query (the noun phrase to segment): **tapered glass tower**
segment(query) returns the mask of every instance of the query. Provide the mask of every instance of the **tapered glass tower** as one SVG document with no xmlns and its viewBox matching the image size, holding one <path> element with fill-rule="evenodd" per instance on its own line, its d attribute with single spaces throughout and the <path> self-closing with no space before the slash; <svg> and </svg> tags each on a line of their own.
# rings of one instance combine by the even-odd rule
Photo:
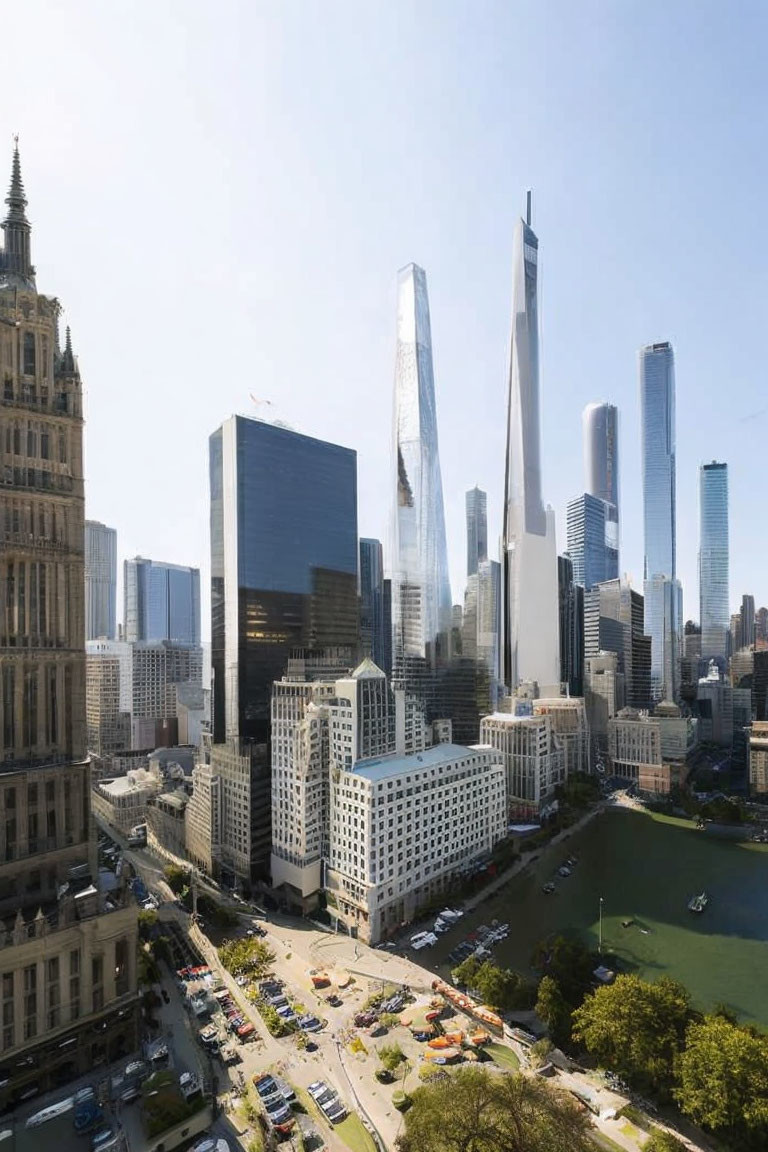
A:
<svg viewBox="0 0 768 1152">
<path fill-rule="evenodd" d="M 679 686 L 679 666 L 682 636 L 682 593 L 676 577 L 676 511 L 674 354 L 670 343 L 664 342 L 643 347 L 639 355 L 642 426 L 642 463 L 644 526 L 644 582 L 646 631 L 652 638 L 651 667 L 651 692 L 654 700 L 677 698 Z"/>
<path fill-rule="evenodd" d="M 514 240 L 513 295 L 503 536 L 503 601 L 504 621 L 503 672 L 506 685 L 513 690 L 521 680 L 536 680 L 541 686 L 559 684 L 558 583 L 554 512 L 543 504 L 541 492 L 538 299 L 538 239 L 531 226 L 531 200 L 529 192 L 526 218 L 517 221 Z"/>
<path fill-rule="evenodd" d="M 440 638 L 449 636 L 451 623 L 451 600 L 438 443 L 429 309 L 425 271 L 412 263 L 399 272 L 393 442 L 394 502 L 391 549 L 393 657 L 396 675 L 410 657 L 433 662 L 441 645 Z"/>
<path fill-rule="evenodd" d="M 700 595 L 701 657 L 707 660 L 716 659 L 725 665 L 729 627 L 729 536 L 728 513 L 728 481 L 727 464 L 714 462 L 701 466 L 699 475 L 700 515 L 699 585 Z"/>
</svg>

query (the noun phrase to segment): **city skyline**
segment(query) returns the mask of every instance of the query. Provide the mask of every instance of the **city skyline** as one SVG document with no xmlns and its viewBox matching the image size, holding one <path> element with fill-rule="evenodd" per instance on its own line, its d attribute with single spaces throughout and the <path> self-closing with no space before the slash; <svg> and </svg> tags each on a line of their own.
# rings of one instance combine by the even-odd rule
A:
<svg viewBox="0 0 768 1152">
<path fill-rule="evenodd" d="M 116 526 L 122 555 L 160 555 L 201 569 L 207 638 L 209 576 L 205 528 L 207 435 L 227 414 L 272 411 L 298 429 L 358 450 L 361 534 L 385 540 L 387 515 L 379 496 L 390 449 L 379 433 L 389 422 L 394 270 L 414 258 L 429 274 L 451 584 L 457 601 L 465 577 L 463 493 L 476 483 L 488 493 L 490 556 L 501 532 L 501 465 L 513 211 L 527 185 L 535 189 L 537 223 L 547 238 L 544 282 L 548 323 L 542 368 L 544 489 L 557 514 L 557 541 L 564 541 L 566 501 L 579 490 L 581 409 L 596 398 L 618 405 L 621 417 L 622 571 L 642 582 L 635 352 L 642 343 L 670 338 L 677 350 L 679 411 L 696 411 L 697 432 L 678 430 L 679 571 L 690 616 L 697 602 L 697 468 L 714 457 L 730 462 L 732 609 L 746 590 L 766 604 L 768 588 L 751 585 L 760 560 L 747 512 L 761 440 L 767 427 L 754 301 L 760 299 L 766 256 L 760 223 L 763 161 L 744 141 L 762 115 L 759 35 L 744 42 L 739 19 L 688 22 L 654 3 L 585 24 L 564 6 L 556 23 L 534 9 L 516 14 L 494 5 L 467 24 L 456 5 L 443 5 L 441 53 L 428 53 L 430 19 L 399 4 L 351 23 L 335 12 L 320 20 L 287 14 L 280 31 L 260 13 L 237 13 L 238 36 L 193 3 L 183 55 L 169 15 L 119 28 L 109 11 L 87 21 L 55 11 L 35 20 L 35 0 L 10 16 L 18 42 L 32 39 L 59 96 L 52 110 L 19 59 L 9 59 L 5 139 L 18 130 L 38 247 L 39 274 L 57 275 L 78 348 L 87 350 L 86 443 L 89 466 L 86 516 Z M 450 132 L 433 104 L 408 99 L 412 75 L 443 92 L 447 74 L 472 77 L 473 101 L 451 106 Z M 177 491 L 178 458 L 167 450 L 167 431 L 176 425 L 184 450 L 185 497 L 162 522 L 147 525 L 146 506 Z M 737 252 L 740 275 L 724 306 L 708 271 Z M 128 230 L 114 228 L 115 220 L 130 220 L 144 251 L 163 252 L 172 277 L 152 277 Z M 151 83 L 128 113 L 117 94 L 132 87 L 132 62 L 140 54 Z M 639 81 L 630 66 L 639 37 L 665 44 Z M 141 373 L 113 351 L 138 330 L 143 333 Z M 511 72 L 492 44 L 519 43 L 521 33 L 531 49 Z M 228 312 L 227 340 L 215 336 L 206 320 L 213 295 Z M 259 44 L 259 68 L 245 67 L 234 41 Z M 729 238 L 702 228 L 731 204 Z M 206 114 L 194 120 L 183 95 L 194 81 Z M 154 464 L 146 475 L 134 467 L 131 444 L 139 441 Z M 706 318 L 717 311 L 730 341 L 712 340 Z M 693 110 L 710 115 L 706 139 L 691 130 Z M 205 293 L 198 291 L 199 248 L 206 250 Z M 213 50 L 228 81 L 204 66 Z M 198 157 L 213 157 L 205 180 L 199 180 Z M 77 86 L 67 59 L 75 55 L 81 66 Z M 163 326 L 147 327 L 147 315 L 164 315 Z M 116 479 L 131 473 L 137 493 Z M 370 61 L 361 69 L 358 35 Z M 300 312 L 303 339 L 291 339 Z M 115 57 L 109 76 L 97 63 Z M 273 406 L 254 408 L 249 393 Z M 346 124 L 338 140 L 328 125 Z M 737 409 L 727 398 L 738 387 Z"/>
</svg>

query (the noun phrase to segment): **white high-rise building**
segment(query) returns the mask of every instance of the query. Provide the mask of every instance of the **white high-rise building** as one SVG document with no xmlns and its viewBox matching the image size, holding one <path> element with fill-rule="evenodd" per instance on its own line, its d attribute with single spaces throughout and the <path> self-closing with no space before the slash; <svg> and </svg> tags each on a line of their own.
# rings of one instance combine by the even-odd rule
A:
<svg viewBox="0 0 768 1152">
<path fill-rule="evenodd" d="M 541 495 L 538 282 L 538 240 L 531 226 L 531 201 L 529 192 L 526 221 L 520 218 L 515 229 L 513 297 L 503 538 L 502 542 L 504 635 L 503 652 L 503 680 L 512 691 L 523 680 L 537 681 L 542 687 L 559 685 L 558 582 L 554 511 L 544 506 Z"/>
<path fill-rule="evenodd" d="M 506 795 L 504 770 L 490 749 L 460 747 L 449 742 L 426 747 L 431 736 L 415 699 L 400 690 L 393 692 L 381 670 L 366 658 L 354 672 L 333 682 L 284 680 L 274 683 L 272 701 L 272 884 L 289 904 L 306 911 L 315 906 L 322 888 L 329 893 L 328 907 L 340 923 L 372 943 L 409 918 L 453 877 L 487 854 L 505 831 Z"/>
<path fill-rule="evenodd" d="M 429 309 L 425 271 L 412 263 L 399 271 L 393 442 L 393 497 L 392 538 L 389 560 L 392 582 L 393 663 L 399 672 L 409 657 L 433 662 L 438 636 L 449 636 L 451 625 L 451 602 L 438 442 Z"/>
</svg>

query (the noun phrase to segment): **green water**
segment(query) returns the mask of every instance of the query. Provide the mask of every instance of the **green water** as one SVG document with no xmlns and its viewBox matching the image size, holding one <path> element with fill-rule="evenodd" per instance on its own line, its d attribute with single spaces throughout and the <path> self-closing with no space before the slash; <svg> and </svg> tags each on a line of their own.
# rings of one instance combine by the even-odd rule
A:
<svg viewBox="0 0 768 1152">
<path fill-rule="evenodd" d="M 439 963 L 471 928 L 495 918 L 510 924 L 510 936 L 493 950 L 496 961 L 528 973 L 532 951 L 538 939 L 553 932 L 576 933 L 594 947 L 598 942 L 599 896 L 603 897 L 603 947 L 618 954 L 628 968 L 649 979 L 666 974 L 686 984 L 696 1006 L 704 1010 L 720 1002 L 728 1005 L 741 1017 L 768 1027 L 768 846 L 737 843 L 716 839 L 695 830 L 690 822 L 624 809 L 607 810 L 561 844 L 544 851 L 538 861 L 460 922 L 461 926 L 442 937 L 433 957 Z M 700 916 L 687 911 L 688 899 L 704 889 L 711 896 L 707 909 Z M 580 860 L 570 878 L 559 878 L 554 872 L 570 853 Z M 556 881 L 557 893 L 547 897 L 540 886 L 552 878 Z M 621 920 L 634 919 L 632 927 L 622 929 Z"/>
</svg>

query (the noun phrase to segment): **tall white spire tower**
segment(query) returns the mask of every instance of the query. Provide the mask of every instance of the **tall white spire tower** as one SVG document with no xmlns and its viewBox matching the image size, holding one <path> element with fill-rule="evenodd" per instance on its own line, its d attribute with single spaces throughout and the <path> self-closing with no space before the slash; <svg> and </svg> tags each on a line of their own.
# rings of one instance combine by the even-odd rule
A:
<svg viewBox="0 0 768 1152">
<path fill-rule="evenodd" d="M 512 325 L 509 386 L 504 518 L 502 547 L 504 602 L 503 675 L 511 691 L 522 681 L 537 681 L 541 687 L 559 684 L 558 590 L 554 511 L 544 507 L 541 494 L 538 285 L 538 239 L 531 226 L 531 191 L 527 195 L 526 219 L 519 218 L 515 231 Z"/>
<path fill-rule="evenodd" d="M 415 657 L 434 663 L 438 637 L 450 634 L 451 602 L 438 442 L 429 309 L 425 271 L 412 263 L 399 271 L 393 442 L 394 506 L 391 549 L 393 653 L 396 668 L 405 659 Z"/>
</svg>

